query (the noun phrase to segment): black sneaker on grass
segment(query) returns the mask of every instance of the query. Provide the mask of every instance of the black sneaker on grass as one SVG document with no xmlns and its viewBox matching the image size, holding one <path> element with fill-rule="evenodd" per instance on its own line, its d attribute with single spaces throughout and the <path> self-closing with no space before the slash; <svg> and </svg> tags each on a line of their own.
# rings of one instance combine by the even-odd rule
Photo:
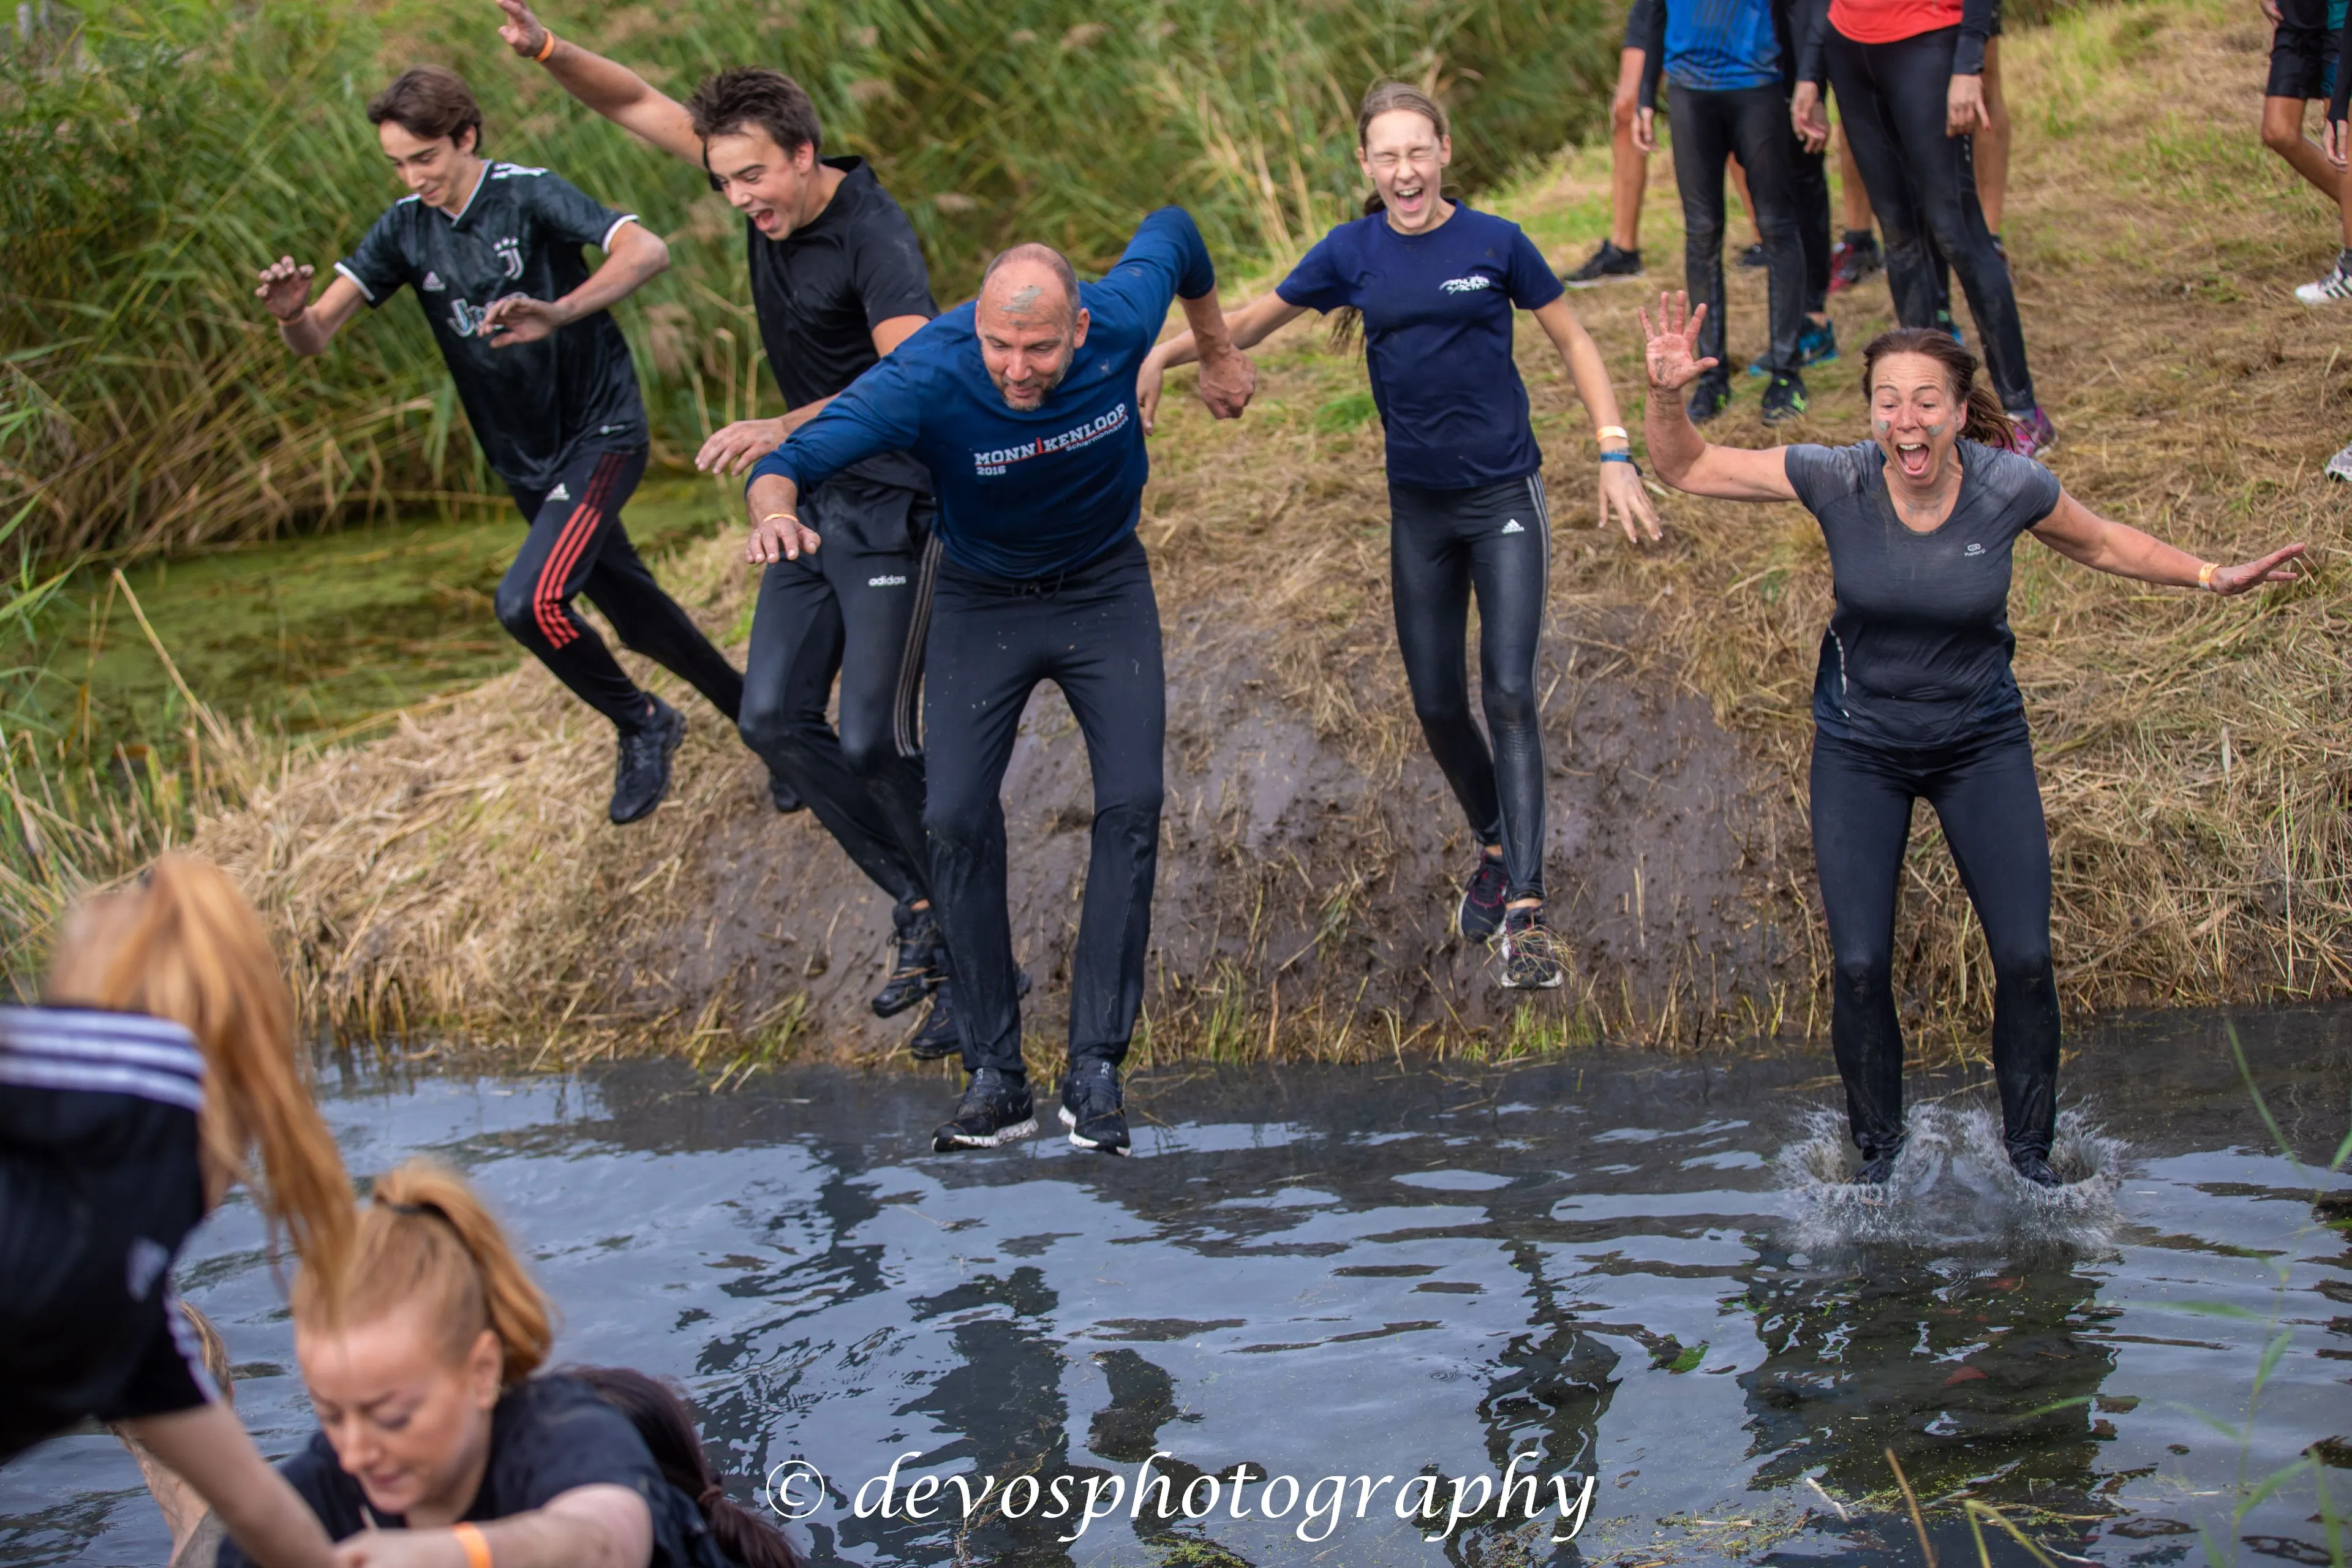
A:
<svg viewBox="0 0 2352 1568">
<path fill-rule="evenodd" d="M 1688 417 L 1695 426 L 1707 423 L 1721 415 L 1732 401 L 1732 394 L 1727 376 L 1709 373 L 1694 384 L 1687 406 Z"/>
<path fill-rule="evenodd" d="M 996 1068 L 981 1068 L 971 1074 L 953 1118 L 935 1130 L 934 1152 L 944 1152 L 961 1149 L 993 1148 L 1031 1136 L 1037 1131 L 1031 1092 L 1024 1080 L 1012 1078 Z"/>
<path fill-rule="evenodd" d="M 1111 1063 L 1096 1058 L 1075 1061 L 1064 1077 L 1058 1115 L 1074 1147 L 1120 1156 L 1131 1153 L 1129 1138 L 1118 1068 Z"/>
<path fill-rule="evenodd" d="M 952 979 L 943 972 L 932 994 L 931 1008 L 920 1026 L 908 1041 L 908 1053 L 918 1060 L 932 1060 L 960 1054 L 962 1041 L 956 1023 L 958 1013 Z M 1031 987 L 1030 976 L 1024 969 L 1017 976 L 1016 995 L 1025 997 Z"/>
<path fill-rule="evenodd" d="M 1501 965 L 1501 984 L 1505 989 L 1556 989 L 1562 985 L 1565 977 L 1557 940 L 1544 923 L 1541 906 L 1507 910 L 1496 945 Z"/>
<path fill-rule="evenodd" d="M 943 942 L 930 909 L 914 910 L 902 904 L 894 908 L 893 917 L 897 933 L 896 962 L 881 990 L 872 999 L 871 1007 L 877 1017 L 891 1017 L 919 1004 L 942 982 L 945 973 Z"/>
<path fill-rule="evenodd" d="M 1475 870 L 1467 883 L 1456 912 L 1456 925 L 1464 939 L 1484 942 L 1491 939 L 1502 927 L 1507 884 L 1501 857 L 1481 851 Z"/>
<path fill-rule="evenodd" d="M 805 809 L 806 804 L 795 788 L 781 773 L 771 767 L 769 774 L 769 794 L 775 810 L 780 814 L 791 814 Z"/>
<path fill-rule="evenodd" d="M 683 738 L 686 724 L 683 715 L 656 698 L 648 698 L 654 710 L 650 720 L 636 729 L 622 732 L 618 741 L 614 786 L 609 807 L 609 818 L 615 825 L 627 825 L 652 814 L 665 796 L 670 782 L 672 758 Z"/>
<path fill-rule="evenodd" d="M 1582 288 L 1620 279 L 1641 278 L 1644 271 L 1639 249 L 1622 249 L 1605 238 L 1585 263 L 1561 279 L 1569 287 Z"/>
<path fill-rule="evenodd" d="M 1774 375 L 1764 392 L 1761 406 L 1761 420 L 1767 426 L 1802 416 L 1808 409 L 1807 393 L 1801 379 L 1793 375 Z"/>
<path fill-rule="evenodd" d="M 1762 269 L 1769 267 L 1769 255 L 1764 245 L 1759 241 L 1750 244 L 1740 253 L 1735 263 L 1736 268 L 1747 269 Z"/>
</svg>

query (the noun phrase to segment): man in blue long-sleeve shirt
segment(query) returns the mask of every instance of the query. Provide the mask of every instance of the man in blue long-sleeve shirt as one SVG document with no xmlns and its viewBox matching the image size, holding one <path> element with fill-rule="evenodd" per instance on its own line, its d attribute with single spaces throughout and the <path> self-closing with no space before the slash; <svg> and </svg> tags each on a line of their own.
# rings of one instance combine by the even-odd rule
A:
<svg viewBox="0 0 2352 1568">
<path fill-rule="evenodd" d="M 1061 687 L 1086 739 L 1096 796 L 1092 851 L 1072 973 L 1068 1067 L 1060 1110 L 1076 1145 L 1124 1154 L 1129 1142 L 1118 1076 L 1141 999 L 1161 804 L 1165 695 L 1156 600 L 1136 525 L 1148 469 L 1136 379 L 1175 299 L 1202 346 L 1201 395 L 1220 418 L 1239 415 L 1255 384 L 1249 360 L 1233 346 L 1214 294 L 1214 270 L 1195 224 L 1181 208 L 1150 214 L 1104 280 L 1080 285 L 1065 258 L 1044 246 L 1017 246 L 991 263 L 979 299 L 925 325 L 755 467 L 746 497 L 753 528 L 746 560 L 761 565 L 821 546 L 797 516 L 800 498 L 845 467 L 878 451 L 907 450 L 934 475 L 944 551 L 932 612 L 924 705 L 932 884 L 961 1004 L 968 1089 L 934 1148 L 990 1147 L 1034 1133 L 1006 896 L 1006 842 L 1000 792 L 1021 717 L 1034 686 L 1048 679 Z"/>
</svg>

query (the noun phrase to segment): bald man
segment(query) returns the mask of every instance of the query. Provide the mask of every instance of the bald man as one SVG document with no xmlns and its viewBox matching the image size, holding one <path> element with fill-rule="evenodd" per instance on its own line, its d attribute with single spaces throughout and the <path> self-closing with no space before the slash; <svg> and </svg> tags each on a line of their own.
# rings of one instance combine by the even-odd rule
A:
<svg viewBox="0 0 2352 1568">
<path fill-rule="evenodd" d="M 1118 1076 L 1140 1004 L 1161 805 L 1165 697 L 1157 604 L 1136 525 L 1148 469 L 1136 375 L 1177 300 L 1202 348 L 1201 396 L 1218 417 L 1238 416 L 1254 388 L 1254 369 L 1232 342 L 1214 294 L 1214 270 L 1196 225 L 1181 208 L 1151 213 L 1103 280 L 1081 285 L 1065 258 L 1043 245 L 1016 246 L 991 262 L 979 298 L 919 329 L 755 467 L 747 493 L 751 564 L 794 559 L 823 545 L 800 514 L 800 499 L 838 471 L 879 451 L 909 451 L 933 473 L 943 552 L 929 629 L 924 702 L 932 893 L 945 933 L 969 1083 L 954 1115 L 934 1134 L 935 1150 L 992 1147 L 1034 1134 L 1006 896 L 1006 841 L 1000 792 L 1022 714 L 1038 682 L 1060 686 L 1087 745 L 1095 798 L 1092 851 L 1072 970 L 1068 1058 L 1059 1111 L 1076 1146 L 1122 1155 L 1130 1146 Z"/>
</svg>

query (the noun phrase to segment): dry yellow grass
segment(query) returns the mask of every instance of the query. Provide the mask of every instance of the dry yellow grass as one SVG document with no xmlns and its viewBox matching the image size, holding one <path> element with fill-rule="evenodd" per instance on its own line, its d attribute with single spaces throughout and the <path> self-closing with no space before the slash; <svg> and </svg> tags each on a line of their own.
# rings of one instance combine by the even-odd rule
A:
<svg viewBox="0 0 2352 1568">
<path fill-rule="evenodd" d="M 2052 466 L 2086 503 L 2210 556 L 2242 559 L 2290 536 L 2314 543 L 2312 581 L 2254 603 L 2141 590 L 2021 543 L 2012 611 L 2057 863 L 2056 949 L 2069 1006 L 2080 1009 L 2339 994 L 2352 978 L 2345 812 L 2352 793 L 2343 503 L 2318 469 L 2352 428 L 2337 349 L 2351 317 L 2305 311 L 2288 292 L 2332 255 L 2329 216 L 2255 140 L 2264 41 L 2250 17 L 2207 0 L 2083 11 L 2006 43 L 2017 145 L 2007 231 L 2037 378 L 2063 437 Z M 1219 704 L 1248 698 L 1364 780 L 1338 850 L 1172 829 L 1162 885 L 1180 849 L 1231 921 L 1205 938 L 1164 939 L 1148 1010 L 1153 1055 L 1382 1057 L 1402 1047 L 1497 1056 L 1559 1047 L 1595 1030 L 1679 1043 L 1826 1021 L 1802 793 L 1813 655 L 1829 607 L 1825 552 L 1801 510 L 1668 500 L 1669 542 L 1641 552 L 1590 531 L 1590 438 L 1555 363 L 1522 342 L 1559 519 L 1553 671 L 1705 700 L 1727 733 L 1745 925 L 1779 964 L 1732 986 L 1703 984 L 1706 954 L 1647 955 L 1586 974 L 1570 1009 L 1481 1011 L 1431 968 L 1410 996 L 1381 965 L 1378 924 L 1421 898 L 1450 838 L 1450 802 L 1424 809 L 1429 774 L 1392 648 L 1377 426 L 1350 423 L 1362 370 L 1304 326 L 1267 345 L 1259 405 L 1237 427 L 1173 406 L 1161 426 L 1147 520 L 1176 668 L 1223 672 L 1171 751 L 1213 751 Z M 837 932 L 874 931 L 879 906 L 807 821 L 764 818 L 756 764 L 717 725 L 700 722 L 680 759 L 678 793 L 649 825 L 617 835 L 601 818 L 608 737 L 539 669 L 529 668 L 404 723 L 386 740 L 286 770 L 203 828 L 196 846 L 234 866 L 281 925 L 312 1012 L 346 1028 L 443 1029 L 521 1047 L 537 1058 L 665 1044 L 746 1067 L 817 1043 L 863 1052 L 876 1043 L 811 1029 L 813 994 L 842 975 Z M 1898 960 L 1908 1008 L 1949 1039 L 1969 1038 L 1989 1006 L 1989 975 L 1948 858 L 1923 812 L 1909 867 Z M 1606 153 L 1581 152 L 1495 204 L 1570 263 L 1598 232 Z M 721 948 L 715 873 L 765 879 L 757 917 L 798 970 L 696 967 Z M 709 624 L 739 630 L 747 585 L 729 536 L 699 548 L 676 574 Z M 1863 428 L 1853 359 L 1816 374 L 1812 418 L 1788 439 L 1852 440 Z M 1639 386 L 1633 291 L 1576 297 L 1624 388 Z M 1654 286 L 1680 258 L 1670 173 L 1657 160 L 1645 237 Z M 1850 349 L 1886 321 L 1885 289 L 1871 284 L 1834 306 Z M 1731 310 L 1734 353 L 1754 348 L 1761 285 L 1741 277 Z M 1764 445 L 1748 392 L 1717 438 Z"/>
</svg>

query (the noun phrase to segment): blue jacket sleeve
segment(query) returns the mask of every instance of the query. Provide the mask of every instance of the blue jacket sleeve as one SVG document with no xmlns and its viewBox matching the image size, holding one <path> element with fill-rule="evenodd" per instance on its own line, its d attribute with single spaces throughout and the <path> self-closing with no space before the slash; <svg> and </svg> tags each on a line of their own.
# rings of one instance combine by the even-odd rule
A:
<svg viewBox="0 0 2352 1568">
<path fill-rule="evenodd" d="M 923 405 L 919 375 L 912 371 L 911 339 L 898 353 L 878 362 L 828 404 L 817 416 L 793 432 L 777 449 L 758 461 L 746 479 L 746 489 L 764 474 L 791 478 L 804 496 L 838 472 L 869 457 L 912 448 L 921 431 Z"/>
<path fill-rule="evenodd" d="M 1104 283 L 1109 283 L 1129 268 L 1139 265 L 1163 271 L 1172 283 L 1173 293 L 1180 298 L 1199 299 L 1215 289 L 1215 272 L 1205 242 L 1188 210 L 1173 206 L 1159 209 L 1145 217 Z"/>
</svg>

